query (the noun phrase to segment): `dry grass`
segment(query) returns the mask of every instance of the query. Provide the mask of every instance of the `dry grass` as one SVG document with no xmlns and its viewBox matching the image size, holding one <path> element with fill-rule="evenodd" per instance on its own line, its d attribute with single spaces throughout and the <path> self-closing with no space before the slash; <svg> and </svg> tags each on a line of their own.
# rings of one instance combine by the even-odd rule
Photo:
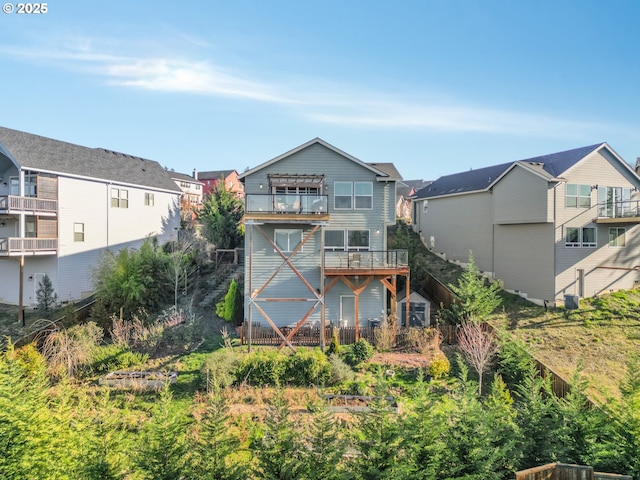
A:
<svg viewBox="0 0 640 480">
<path fill-rule="evenodd" d="M 542 308 L 523 302 L 514 302 L 506 307 L 504 313 L 495 316 L 491 323 L 495 326 L 505 328 L 509 335 L 522 340 L 527 344 L 531 353 L 541 361 L 569 381 L 580 363 L 590 386 L 589 394 L 596 399 L 602 399 L 607 395 L 619 396 L 619 383 L 625 375 L 627 363 L 632 356 L 640 354 L 640 290 L 624 292 L 618 292 L 592 299 L 583 299 L 579 310 L 550 309 L 546 311 Z"/>
</svg>

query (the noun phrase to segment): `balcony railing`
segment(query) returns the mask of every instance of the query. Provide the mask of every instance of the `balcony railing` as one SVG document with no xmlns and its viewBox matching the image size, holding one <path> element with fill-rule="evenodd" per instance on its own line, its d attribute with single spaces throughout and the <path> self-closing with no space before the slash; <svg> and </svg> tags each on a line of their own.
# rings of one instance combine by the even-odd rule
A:
<svg viewBox="0 0 640 480">
<path fill-rule="evenodd" d="M 612 202 L 608 202 L 597 205 L 597 214 L 598 218 L 621 218 L 640 217 L 640 200 L 625 200 L 627 201 Z"/>
<path fill-rule="evenodd" d="M 270 213 L 293 214 L 314 214 L 327 213 L 327 195 L 296 194 L 247 194 L 245 197 L 245 213 Z"/>
<path fill-rule="evenodd" d="M 394 269 L 408 267 L 408 250 L 361 251 L 325 251 L 325 268 L 344 269 L 374 270 L 379 269 Z"/>
<path fill-rule="evenodd" d="M 57 200 L 47 199 L 43 199 L 32 197 L 23 197 L 10 195 L 8 196 L 0 196 L 0 212 L 12 213 L 16 212 L 47 213 L 55 214 L 58 208 L 58 204 Z"/>
<path fill-rule="evenodd" d="M 0 254 L 7 255 L 17 255 L 22 253 L 29 254 L 44 254 L 48 253 L 52 254 L 56 253 L 58 245 L 58 238 L 0 238 Z"/>
</svg>

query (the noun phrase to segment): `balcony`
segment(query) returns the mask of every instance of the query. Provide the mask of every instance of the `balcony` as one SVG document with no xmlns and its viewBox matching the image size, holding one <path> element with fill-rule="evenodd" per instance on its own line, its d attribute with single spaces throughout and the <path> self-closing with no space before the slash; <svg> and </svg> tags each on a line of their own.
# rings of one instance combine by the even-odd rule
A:
<svg viewBox="0 0 640 480">
<path fill-rule="evenodd" d="M 408 250 L 387 250 L 385 251 L 325 251 L 325 275 L 329 276 L 344 275 L 387 274 L 404 274 L 408 273 Z"/>
<path fill-rule="evenodd" d="M 245 197 L 245 220 L 257 221 L 275 223 L 313 223 L 329 220 L 327 205 L 327 195 L 283 194 L 247 194 Z"/>
<path fill-rule="evenodd" d="M 635 224 L 640 223 L 640 200 L 626 200 L 624 201 L 603 203 L 597 205 L 597 216 L 593 221 L 600 224 Z"/>
<path fill-rule="evenodd" d="M 57 252 L 58 242 L 58 238 L 0 238 L 0 256 L 42 255 L 55 255 Z"/>
<path fill-rule="evenodd" d="M 25 213 L 42 216 L 54 216 L 57 214 L 58 204 L 57 200 L 47 199 L 43 199 L 32 197 L 25 197 L 9 195 L 7 196 L 0 196 L 0 214 L 12 214 Z"/>
</svg>

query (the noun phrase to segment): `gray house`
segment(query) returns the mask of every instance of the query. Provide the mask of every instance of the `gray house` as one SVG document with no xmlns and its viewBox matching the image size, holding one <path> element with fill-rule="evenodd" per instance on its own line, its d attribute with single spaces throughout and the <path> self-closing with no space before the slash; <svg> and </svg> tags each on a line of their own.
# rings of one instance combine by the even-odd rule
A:
<svg viewBox="0 0 640 480">
<path fill-rule="evenodd" d="M 400 177 L 393 164 L 368 164 L 317 138 L 243 173 L 240 177 L 245 189 L 245 321 L 252 326 L 269 326 L 280 336 L 284 344 L 290 342 L 297 330 L 306 325 L 318 326 L 322 332 L 330 325 L 343 328 L 353 328 L 357 339 L 359 328 L 381 320 L 389 308 L 395 311 L 396 275 L 408 276 L 407 251 L 390 251 L 387 247 L 387 226 L 395 224 L 395 204 L 396 182 Z M 318 342 L 322 345 L 326 338 L 321 334 Z"/>
<path fill-rule="evenodd" d="M 0 127 L 0 303 L 19 304 L 35 304 L 37 286 L 45 274 L 49 276 L 61 301 L 77 300 L 92 293 L 92 271 L 106 248 L 115 251 L 125 247 L 137 247 L 150 234 L 166 241 L 176 237 L 179 224 L 179 202 L 181 191 L 157 162 L 100 148 L 89 148 L 23 132 Z"/>
<path fill-rule="evenodd" d="M 414 227 L 429 248 L 450 260 L 467 263 L 470 250 L 480 270 L 489 276 L 502 282 L 505 288 L 537 303 L 557 304 L 580 297 L 591 296 L 617 289 L 633 288 L 640 279 L 638 259 L 640 252 L 640 212 L 638 208 L 640 177 L 606 142 L 571 150 L 444 176 L 419 191 L 414 201 Z"/>
</svg>

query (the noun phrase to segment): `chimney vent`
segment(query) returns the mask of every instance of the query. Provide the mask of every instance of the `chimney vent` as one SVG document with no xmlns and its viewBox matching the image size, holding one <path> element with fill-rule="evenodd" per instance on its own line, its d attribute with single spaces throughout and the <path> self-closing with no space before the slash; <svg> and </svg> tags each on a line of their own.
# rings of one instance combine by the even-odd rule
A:
<svg viewBox="0 0 640 480">
<path fill-rule="evenodd" d="M 193 171 L 193 178 L 196 180 L 198 180 L 198 172 L 195 168 Z"/>
</svg>

